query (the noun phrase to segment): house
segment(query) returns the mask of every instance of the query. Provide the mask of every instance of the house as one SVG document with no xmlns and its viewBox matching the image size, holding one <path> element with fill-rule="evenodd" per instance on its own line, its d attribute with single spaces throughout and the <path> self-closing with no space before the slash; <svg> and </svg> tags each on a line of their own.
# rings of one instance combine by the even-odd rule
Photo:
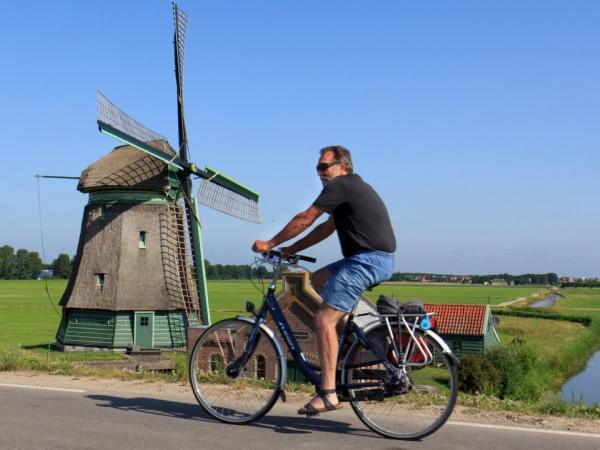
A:
<svg viewBox="0 0 600 450">
<path fill-rule="evenodd" d="M 37 278 L 38 280 L 42 279 L 53 278 L 54 276 L 54 271 L 50 269 L 44 269 L 40 271 Z"/>
<path fill-rule="evenodd" d="M 493 316 L 489 305 L 425 304 L 426 312 L 435 313 L 436 332 L 441 336 L 450 347 L 455 355 L 459 356 L 474 355 L 481 355 L 489 348 L 499 344 L 500 340 L 495 328 L 498 319 Z"/>
<path fill-rule="evenodd" d="M 492 281 L 489 283 L 494 286 L 504 286 L 508 285 L 508 282 L 506 280 L 498 278 L 490 280 Z"/>
</svg>

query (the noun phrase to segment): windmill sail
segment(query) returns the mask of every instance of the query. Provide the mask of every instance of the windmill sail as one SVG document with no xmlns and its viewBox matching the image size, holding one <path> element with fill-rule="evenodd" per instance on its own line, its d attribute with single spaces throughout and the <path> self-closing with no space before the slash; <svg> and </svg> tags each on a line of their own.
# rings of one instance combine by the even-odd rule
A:
<svg viewBox="0 0 600 450">
<path fill-rule="evenodd" d="M 255 223 L 261 223 L 260 213 L 258 207 L 258 194 L 250 189 L 221 174 L 214 169 L 206 168 L 205 172 L 210 176 L 202 180 L 197 196 L 200 203 L 210 208 L 235 217 Z M 245 189 L 245 195 L 241 196 L 236 192 L 231 191 L 226 187 L 228 183 L 236 184 L 237 190 Z"/>
<path fill-rule="evenodd" d="M 98 123 L 100 131 L 137 148 L 156 157 L 164 162 L 171 163 L 176 169 L 183 170 L 184 168 L 179 161 L 175 161 L 176 154 L 175 150 L 171 147 L 166 138 L 162 136 L 154 131 L 147 128 L 128 115 L 111 102 L 111 101 L 99 91 L 97 93 Z"/>
<path fill-rule="evenodd" d="M 195 175 L 203 179 L 198 195 L 199 202 L 208 207 L 244 220 L 260 224 L 260 216 L 258 202 L 258 194 L 235 180 L 215 171 L 198 169 L 196 165 L 188 162 L 179 157 L 176 152 L 165 137 L 141 124 L 120 109 L 99 91 L 97 95 L 98 109 L 98 125 L 101 132 L 143 151 L 170 165 L 172 169 Z"/>
</svg>

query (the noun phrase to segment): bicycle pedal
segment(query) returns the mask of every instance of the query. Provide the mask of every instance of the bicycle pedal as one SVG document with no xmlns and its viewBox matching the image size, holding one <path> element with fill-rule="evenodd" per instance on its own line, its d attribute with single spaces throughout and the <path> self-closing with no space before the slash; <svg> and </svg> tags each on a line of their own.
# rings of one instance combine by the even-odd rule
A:
<svg viewBox="0 0 600 450">
<path fill-rule="evenodd" d="M 315 417 L 319 415 L 319 412 L 307 412 L 306 415 L 307 418 Z"/>
</svg>

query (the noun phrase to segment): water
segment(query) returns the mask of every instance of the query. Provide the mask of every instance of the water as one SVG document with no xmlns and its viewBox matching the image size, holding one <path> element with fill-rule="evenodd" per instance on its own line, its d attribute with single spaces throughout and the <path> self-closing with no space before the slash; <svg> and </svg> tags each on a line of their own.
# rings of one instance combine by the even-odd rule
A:
<svg viewBox="0 0 600 450">
<path fill-rule="evenodd" d="M 584 403 L 592 405 L 600 402 L 600 351 L 598 351 L 589 360 L 585 369 L 581 372 L 567 381 L 563 386 L 561 393 L 564 401 L 573 402 L 583 401 Z"/>
<path fill-rule="evenodd" d="M 552 293 L 547 297 L 543 300 L 534 303 L 530 305 L 531 307 L 542 308 L 554 306 L 552 305 L 561 298 L 556 293 Z"/>
</svg>

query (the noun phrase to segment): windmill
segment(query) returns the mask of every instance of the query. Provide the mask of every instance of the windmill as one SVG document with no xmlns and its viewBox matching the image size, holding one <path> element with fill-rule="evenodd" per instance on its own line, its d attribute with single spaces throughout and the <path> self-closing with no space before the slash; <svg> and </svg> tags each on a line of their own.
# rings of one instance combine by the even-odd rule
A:
<svg viewBox="0 0 600 450">
<path fill-rule="evenodd" d="M 206 283 L 198 203 L 227 214 L 256 223 L 260 222 L 257 193 L 214 169 L 207 167 L 203 170 L 190 161 L 184 111 L 183 69 L 188 17 L 174 2 L 174 53 L 177 96 L 178 146 L 175 151 L 166 138 L 139 123 L 98 92 L 98 126 L 100 131 L 124 143 L 84 170 L 77 189 L 90 195 L 85 209 L 73 272 L 60 303 L 63 313 L 56 341 L 65 348 L 88 347 L 184 347 L 186 329 L 210 324 L 210 313 Z M 196 196 L 192 196 L 193 178 L 202 180 Z"/>
</svg>

